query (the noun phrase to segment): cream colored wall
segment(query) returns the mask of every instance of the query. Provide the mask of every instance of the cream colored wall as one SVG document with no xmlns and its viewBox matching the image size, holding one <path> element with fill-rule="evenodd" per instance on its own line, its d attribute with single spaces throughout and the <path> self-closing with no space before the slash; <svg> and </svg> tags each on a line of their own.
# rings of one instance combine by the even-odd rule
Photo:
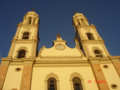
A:
<svg viewBox="0 0 120 90">
<path fill-rule="evenodd" d="M 4 83 L 3 88 L 2 90 L 10 90 L 14 88 L 17 88 L 15 89 L 20 90 L 21 79 L 22 77 L 23 66 L 21 65 L 10 65 L 7 72 L 6 78 Z M 22 70 L 17 72 L 17 71 L 14 70 L 17 68 L 21 68 Z"/>
<path fill-rule="evenodd" d="M 107 82 L 110 89 L 111 90 L 120 90 L 120 78 L 118 74 L 113 65 L 114 64 L 100 64 L 101 67 Z M 113 89 L 109 86 L 112 84 L 117 84 L 118 86 L 118 88 L 114 89 Z M 103 65 L 108 65 L 110 67 L 106 69 L 104 67 L 103 69 Z"/>
<path fill-rule="evenodd" d="M 65 45 L 65 49 L 63 50 L 58 50 L 55 48 L 55 44 L 52 48 L 47 48 L 43 49 L 42 54 L 41 52 L 41 56 L 79 56 L 80 58 L 81 54 L 78 50 L 79 49 L 74 48 L 72 49 L 67 46 L 64 44 Z M 58 44 L 57 42 L 56 44 Z M 62 43 L 61 42 L 61 44 L 62 44 Z"/>
<path fill-rule="evenodd" d="M 25 25 L 27 26 L 22 26 L 18 35 L 18 39 L 22 39 L 24 31 L 25 32 L 29 32 L 30 34 L 29 40 L 30 39 L 32 39 L 32 37 L 34 34 L 35 30 L 34 26 L 29 26 Z"/>
<path fill-rule="evenodd" d="M 96 44 L 92 43 L 94 44 L 86 44 L 88 48 L 91 53 L 91 55 L 95 57 L 93 52 L 92 51 L 93 47 L 97 47 L 104 52 L 102 52 L 102 53 L 104 57 L 107 57 L 107 54 L 106 54 L 104 49 L 103 48 L 101 44 Z"/>
<path fill-rule="evenodd" d="M 31 49 L 32 45 L 31 43 L 22 43 L 24 44 L 20 43 L 16 43 L 15 47 L 14 48 L 12 57 L 15 58 L 18 54 L 18 52 L 17 52 L 20 47 L 26 47 L 28 51 L 27 53 L 27 57 L 29 57 L 31 53 L 31 51 L 32 47 Z"/>
<path fill-rule="evenodd" d="M 85 39 L 89 39 L 88 38 L 86 34 L 87 33 L 91 33 L 96 41 L 97 39 L 97 37 L 95 32 L 94 31 L 92 27 L 84 27 L 80 29 L 82 33 L 85 38 Z"/>
<path fill-rule="evenodd" d="M 89 66 L 84 67 L 82 66 L 80 67 L 34 67 L 33 70 L 32 81 L 31 90 L 46 90 L 45 87 L 45 78 L 48 74 L 53 73 L 57 75 L 59 79 L 59 82 L 60 90 L 71 90 L 70 82 L 70 78 L 71 74 L 75 73 L 76 72 L 78 73 L 83 77 L 85 86 L 86 89 L 84 90 L 98 90 L 97 83 L 96 85 L 95 80 L 91 67 Z M 91 83 L 87 83 L 88 81 L 89 80 L 93 81 Z"/>
</svg>

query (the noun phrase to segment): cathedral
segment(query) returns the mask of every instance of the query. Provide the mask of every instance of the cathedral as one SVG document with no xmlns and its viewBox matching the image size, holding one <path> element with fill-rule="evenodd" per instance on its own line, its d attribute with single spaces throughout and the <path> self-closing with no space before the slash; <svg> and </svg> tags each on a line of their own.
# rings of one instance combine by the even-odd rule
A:
<svg viewBox="0 0 120 90">
<path fill-rule="evenodd" d="M 47 48 L 44 46 L 38 51 L 39 33 L 39 21 L 40 23 L 39 15 L 34 11 L 29 11 L 23 18 L 23 22 L 21 22 L 17 25 L 17 29 L 15 35 L 12 40 L 10 49 L 7 57 L 2 57 L 2 59 L 0 67 L 0 90 L 120 90 L 120 61 L 119 63 L 120 56 L 111 56 L 108 51 L 104 43 L 104 41 L 100 36 L 96 29 L 95 25 L 91 24 L 90 26 L 86 17 L 81 13 L 75 12 L 75 13 L 72 19 L 72 24 L 74 28 L 75 32 L 75 36 L 74 40 L 76 45 L 74 48 L 71 48 L 66 45 L 66 41 L 58 34 L 57 33 L 56 40 L 53 41 L 53 45 L 51 48 Z"/>
</svg>

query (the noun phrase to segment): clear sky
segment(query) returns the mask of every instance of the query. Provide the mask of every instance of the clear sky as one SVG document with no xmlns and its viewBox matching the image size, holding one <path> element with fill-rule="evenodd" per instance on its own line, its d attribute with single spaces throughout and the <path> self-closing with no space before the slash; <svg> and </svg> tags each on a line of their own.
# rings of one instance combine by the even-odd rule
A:
<svg viewBox="0 0 120 90">
<path fill-rule="evenodd" d="M 53 43 L 53 39 L 54 41 L 56 38 L 56 34 L 59 33 L 62 38 L 67 41 L 67 46 L 74 48 L 75 46 L 75 44 L 73 40 L 75 35 L 75 31 L 72 25 L 72 16 L 75 14 L 71 11 L 75 10 L 80 13 L 83 13 L 86 17 L 87 18 L 89 23 L 95 25 L 97 29 L 98 32 L 105 42 L 105 44 L 110 54 L 114 56 L 116 55 L 120 55 L 120 34 L 119 36 L 120 30 L 120 0 L 0 0 L 0 48 L 1 56 L 3 57 L 7 57 L 11 44 L 11 40 L 12 40 L 15 34 L 17 28 L 17 24 L 19 24 L 24 16 L 28 11 L 31 11 L 31 8 L 35 8 L 35 12 L 39 15 L 40 19 L 40 23 L 39 34 L 40 40 L 38 46 L 38 52 L 45 44 L 46 48 L 48 48 L 52 47 Z"/>
</svg>

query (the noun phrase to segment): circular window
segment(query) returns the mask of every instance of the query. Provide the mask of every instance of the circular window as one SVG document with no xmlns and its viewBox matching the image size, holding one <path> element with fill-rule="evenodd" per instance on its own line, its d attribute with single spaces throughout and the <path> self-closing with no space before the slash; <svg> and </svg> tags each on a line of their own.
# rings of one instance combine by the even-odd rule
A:
<svg viewBox="0 0 120 90">
<path fill-rule="evenodd" d="M 118 86 L 115 84 L 113 84 L 112 83 L 111 88 L 116 89 Z"/>
<path fill-rule="evenodd" d="M 21 71 L 21 68 L 16 68 L 15 71 Z"/>
<path fill-rule="evenodd" d="M 108 65 L 103 65 L 103 68 L 107 69 L 108 67 Z"/>
</svg>

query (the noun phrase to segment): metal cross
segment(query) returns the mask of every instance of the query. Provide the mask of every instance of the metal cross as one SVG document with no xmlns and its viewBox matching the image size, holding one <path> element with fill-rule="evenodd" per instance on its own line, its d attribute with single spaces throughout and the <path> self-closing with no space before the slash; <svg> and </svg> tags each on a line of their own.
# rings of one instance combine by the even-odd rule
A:
<svg viewBox="0 0 120 90">
<path fill-rule="evenodd" d="M 75 10 L 72 12 L 77 13 Z"/>
<path fill-rule="evenodd" d="M 60 37 L 59 33 L 58 35 L 57 33 L 57 37 Z"/>
<path fill-rule="evenodd" d="M 32 11 L 36 10 L 34 9 L 36 8 L 32 8 Z"/>
</svg>

